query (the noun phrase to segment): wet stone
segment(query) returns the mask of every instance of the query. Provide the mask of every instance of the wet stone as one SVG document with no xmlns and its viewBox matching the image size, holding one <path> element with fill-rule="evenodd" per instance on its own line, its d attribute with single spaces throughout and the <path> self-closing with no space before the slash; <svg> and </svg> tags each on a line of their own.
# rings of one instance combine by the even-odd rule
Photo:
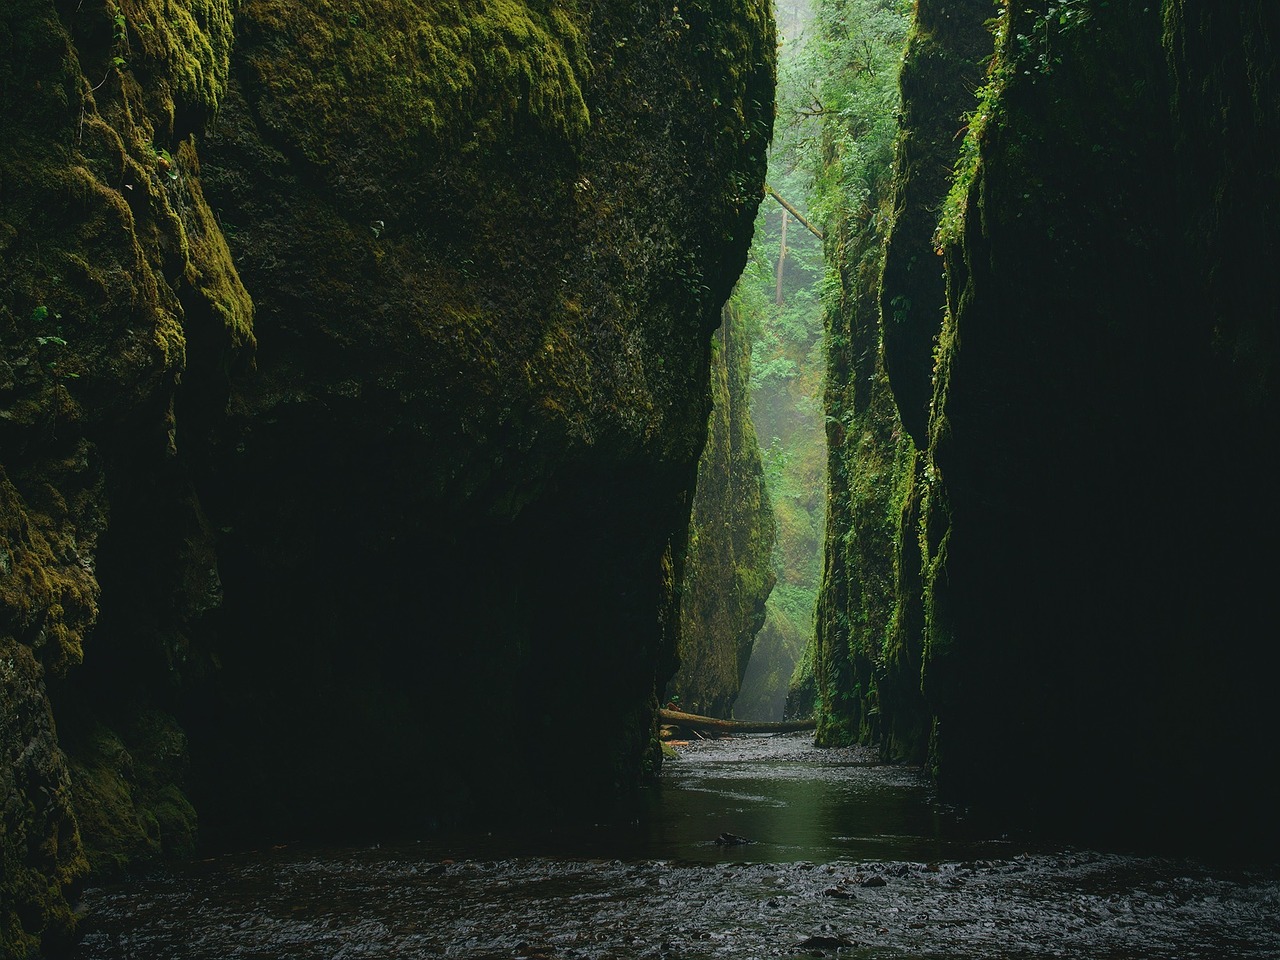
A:
<svg viewBox="0 0 1280 960">
<path fill-rule="evenodd" d="M 638 824 L 531 835 L 477 835 L 377 847 L 326 849 L 287 848 L 220 858 L 84 893 L 84 937 L 74 960 L 311 960 L 317 958 L 503 960 L 781 960 L 814 954 L 861 960 L 918 957 L 987 960 L 1086 957 L 1096 960 L 1220 960 L 1274 960 L 1280 953 L 1280 866 L 1246 869 L 1081 850 L 1067 851 L 978 836 L 936 802 L 918 771 L 869 764 L 855 752 L 816 752 L 802 735 L 701 744 L 673 765 Z M 709 839 L 726 831 L 758 842 L 726 848 Z M 828 938 L 835 946 L 803 946 L 812 938 Z"/>
</svg>

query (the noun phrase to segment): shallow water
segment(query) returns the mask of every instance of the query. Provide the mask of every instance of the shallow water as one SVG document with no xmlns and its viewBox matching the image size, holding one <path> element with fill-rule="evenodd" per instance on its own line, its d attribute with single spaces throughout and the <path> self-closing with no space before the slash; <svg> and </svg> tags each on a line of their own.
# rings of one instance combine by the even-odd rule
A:
<svg viewBox="0 0 1280 960">
<path fill-rule="evenodd" d="M 407 845 L 318 850 L 292 847 L 220 858 L 84 894 L 88 928 L 78 960 L 283 960 L 287 958 L 573 958 L 783 958 L 815 955 L 868 958 L 1183 958 L 1280 957 L 1280 868 L 1226 869 L 1189 861 L 1134 857 L 1079 850 L 1033 849 L 1012 839 L 975 837 L 963 818 L 936 803 L 923 776 L 908 768 L 876 765 L 862 750 L 817 751 L 800 735 L 713 741 L 683 747 L 636 821 L 619 826 L 434 840 Z M 728 846 L 715 841 L 727 832 L 755 842 Z"/>
</svg>

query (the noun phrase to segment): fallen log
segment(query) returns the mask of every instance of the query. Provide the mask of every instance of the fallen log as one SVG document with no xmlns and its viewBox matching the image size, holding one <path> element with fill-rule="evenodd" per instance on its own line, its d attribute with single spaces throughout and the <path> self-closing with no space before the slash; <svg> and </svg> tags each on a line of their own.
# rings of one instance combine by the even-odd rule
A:
<svg viewBox="0 0 1280 960">
<path fill-rule="evenodd" d="M 816 722 L 812 720 L 776 722 L 724 720 L 665 709 L 658 710 L 660 720 L 664 723 L 696 731 L 701 730 L 723 733 L 772 733 L 811 730 L 816 728 Z"/>
<path fill-rule="evenodd" d="M 771 196 L 789 213 L 793 216 L 812 233 L 820 240 L 824 240 L 824 235 L 811 223 L 792 205 L 778 194 L 770 185 L 766 184 L 764 188 L 767 195 Z"/>
</svg>

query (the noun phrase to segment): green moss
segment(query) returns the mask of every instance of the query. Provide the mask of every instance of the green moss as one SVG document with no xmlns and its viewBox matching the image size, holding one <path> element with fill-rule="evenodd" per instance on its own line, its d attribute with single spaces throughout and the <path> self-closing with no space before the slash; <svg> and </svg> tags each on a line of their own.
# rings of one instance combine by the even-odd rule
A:
<svg viewBox="0 0 1280 960">
<path fill-rule="evenodd" d="M 218 328 L 226 333 L 226 348 L 232 355 L 251 351 L 255 344 L 253 329 L 254 305 L 236 270 L 224 235 L 204 197 L 199 177 L 199 161 L 193 138 L 188 138 L 178 146 L 176 161 L 185 174 L 183 203 L 178 207 L 187 258 L 184 279 L 203 301 L 203 306 Z"/>
<path fill-rule="evenodd" d="M 317 831 L 364 827 L 379 784 L 395 795 L 378 818 L 467 817 L 508 795 L 514 783 L 559 805 L 556 785 L 573 776 L 575 805 L 629 784 L 660 759 L 651 741 L 653 688 L 667 680 L 681 570 L 669 547 L 681 543 L 694 467 L 706 428 L 707 340 L 745 252 L 771 113 L 772 46 L 767 3 L 743 0 L 681 12 L 639 3 L 249 3 L 238 7 L 235 79 L 201 150 L 205 192 L 236 230 L 230 245 L 257 301 L 258 367 L 236 399 L 246 428 L 219 523 L 253 534 L 219 568 L 229 583 L 217 683 L 238 706 L 228 727 L 200 731 L 225 768 L 200 770 L 214 821 L 295 826 L 301 806 Z M 493 706 L 484 721 L 502 761 L 487 764 L 426 734 L 443 714 L 481 700 Z M 535 745 L 585 708 L 600 717 L 584 749 L 601 760 L 585 777 L 566 755 L 548 756 Z M 335 742 L 362 755 L 362 776 L 341 789 L 319 786 Z M 407 596 L 441 611 L 439 629 L 414 640 L 404 628 Z M 363 561 L 338 583 L 324 557 L 341 541 L 360 542 Z M 350 677 L 350 637 L 371 631 L 380 639 L 363 675 Z M 334 722 L 332 703 L 354 697 L 397 704 L 388 720 L 353 709 Z M 411 741 L 434 758 L 388 781 Z M 456 771 L 456 791 L 439 788 L 440 764 Z"/>
<path fill-rule="evenodd" d="M 98 618 L 98 583 L 78 560 L 91 550 L 92 539 L 76 529 L 76 516 L 56 490 L 47 486 L 31 491 L 37 502 L 25 500 L 0 466 L 0 586 L 0 631 L 25 642 L 54 676 L 63 676 L 83 661 L 85 636 Z"/>
<path fill-rule="evenodd" d="M 190 856 L 195 850 L 197 815 L 181 786 L 185 778 L 186 738 L 171 718 L 149 711 L 126 725 L 128 742 L 118 733 L 100 724 L 93 726 L 83 743 L 76 744 L 71 766 L 72 782 L 89 864 L 99 876 L 111 875 L 140 864 L 159 861 L 163 857 Z"/>
<path fill-rule="evenodd" d="M 14 104 L 15 136 L 0 145 L 0 164 L 21 193 L 0 208 L 0 217 L 14 227 L 14 254 L 21 264 L 9 303 L 0 304 L 0 316 L 24 317 L 35 302 L 49 305 L 44 327 L 24 334 L 59 334 L 69 346 L 61 368 L 83 382 L 63 385 L 62 417 L 75 420 L 84 388 L 135 375 L 139 357 L 99 353 L 97 344 L 126 330 L 139 341 L 130 347 L 152 353 L 151 360 L 172 373 L 186 364 L 182 298 L 184 280 L 200 291 L 231 336 L 230 349 L 251 346 L 252 304 L 239 281 L 224 242 L 200 190 L 198 163 L 190 137 L 174 142 L 176 117 L 185 111 L 186 121 L 214 109 L 226 88 L 231 22 L 227 3 L 178 5 L 167 12 L 157 5 L 131 0 L 118 10 L 126 25 L 107 37 L 92 34 L 77 47 L 49 4 L 31 0 L 22 20 L 14 22 L 15 44 L 21 44 L 30 24 L 42 32 L 40 44 L 32 41 L 28 60 L 12 64 L 7 82 L 37 82 L 37 105 Z M 128 67 L 108 66 L 105 77 L 83 75 L 111 51 L 128 53 Z M 165 274 L 176 266 L 178 277 L 171 281 Z"/>
<path fill-rule="evenodd" d="M 217 390 L 217 377 L 252 348 L 252 304 L 236 274 L 216 220 L 202 194 L 192 129 L 216 109 L 227 89 L 232 22 L 229 2 L 122 0 L 117 4 L 60 5 L 46 0 L 16 0 L 0 8 L 0 122 L 6 134 L 0 145 L 0 406 L 0 645 L 16 644 L 15 664 L 27 653 L 40 665 L 23 684 L 4 692 L 0 713 L 36 746 L 18 781 L 6 785 L 5 874 L 26 891 L 0 893 L 0 954 L 23 956 L 37 940 L 48 946 L 72 927 L 64 893 L 85 871 L 81 824 L 97 865 L 152 855 L 152 838 L 178 852 L 192 849 L 190 808 L 160 784 L 140 786 L 107 761 L 110 728 L 87 744 L 62 742 L 64 713 L 90 713 L 103 702 L 128 701 L 155 660 L 147 628 L 104 637 L 99 625 L 104 561 L 98 543 L 111 520 L 115 557 L 140 555 L 130 570 L 182 570 L 194 538 L 181 524 L 138 523 L 122 503 L 152 494 L 149 517 L 167 516 L 173 500 L 187 493 L 182 455 L 194 452 L 202 438 L 175 414 L 180 381 L 187 411 L 197 408 L 197 393 Z M 136 671 L 87 696 L 80 679 L 114 657 L 131 663 Z M 145 604 L 145 617 L 163 618 L 185 600 L 168 597 Z M 66 756 L 82 746 L 73 763 L 82 778 L 73 790 Z M 107 569 L 117 585 L 126 579 L 119 569 Z"/>
<path fill-rule="evenodd" d="M 585 130 L 589 118 L 582 90 L 590 74 L 575 9 L 557 0 L 544 6 L 509 0 L 463 3 L 458 0 L 364 0 L 300 4 L 291 0 L 250 0 L 239 11 L 255 44 L 287 44 L 290 57 L 249 54 L 249 65 L 270 106 L 269 123 L 282 128 L 313 162 L 327 161 L 332 141 L 359 136 L 409 152 L 426 137 L 466 150 L 489 142 L 526 121 L 561 138 L 575 139 Z M 386 175 L 385 169 L 367 169 L 370 179 Z"/>
<path fill-rule="evenodd" d="M 0 633 L 0 956 L 18 958 L 34 957 L 67 944 L 76 924 L 65 898 L 66 891 L 83 878 L 87 869 L 72 808 L 66 764 L 57 744 L 42 671 L 30 648 Z"/>
<path fill-rule="evenodd" d="M 192 108 L 215 110 L 224 96 L 230 72 L 230 55 L 233 39 L 233 0 L 182 0 L 176 3 L 157 0 L 107 0 L 107 15 L 123 17 L 122 34 L 116 42 L 117 55 L 141 71 L 144 83 L 156 78 L 167 85 L 171 99 Z"/>
<path fill-rule="evenodd" d="M 935 251 L 941 256 L 944 247 L 958 240 L 964 228 L 970 190 L 977 178 L 981 152 L 980 143 L 987 125 L 997 121 L 1002 90 L 1011 73 L 1010 54 L 1005 48 L 1009 35 L 1007 9 L 1001 8 L 997 16 L 990 22 L 994 38 L 994 54 L 988 64 L 986 82 L 974 93 L 975 105 L 963 117 L 964 135 L 955 158 L 948 188 L 937 217 L 937 228 L 933 240 Z M 942 80 L 955 88 L 965 79 L 953 64 L 949 75 Z"/>
<path fill-rule="evenodd" d="M 756 636 L 765 621 L 765 603 L 776 581 L 771 561 L 776 535 L 774 515 L 765 486 L 760 453 L 748 407 L 750 374 L 750 343 L 740 308 L 732 299 L 723 312 L 722 327 L 712 344 L 712 406 L 707 439 L 699 462 L 681 604 L 680 669 L 667 686 L 691 712 L 728 717 L 737 698 Z"/>
<path fill-rule="evenodd" d="M 908 692 L 916 679 L 903 673 L 912 643 L 897 632 L 907 618 L 903 607 L 915 601 L 898 590 L 901 580 L 911 572 L 900 570 L 896 544 L 911 491 L 916 449 L 902 430 L 883 369 L 878 363 L 871 379 L 869 408 L 854 416 L 833 455 L 841 461 L 832 471 L 840 478 L 839 498 L 831 507 L 843 534 L 827 547 L 840 553 L 829 561 L 820 599 L 815 665 L 819 694 L 819 740 L 831 744 L 859 741 L 889 747 L 889 732 L 882 724 L 882 705 L 887 698 L 905 699 L 896 690 L 904 682 Z M 894 745 L 894 749 L 912 751 L 914 744 Z"/>
<path fill-rule="evenodd" d="M 249 734 L 210 723 L 204 745 L 240 777 L 206 765 L 204 785 L 254 798 L 240 808 L 261 824 L 282 810 L 292 829 L 299 793 L 321 823 L 394 794 L 405 819 L 473 808 L 477 794 L 501 799 L 510 783 L 542 781 L 554 806 L 576 759 L 527 755 L 515 721 L 534 699 L 552 722 L 583 701 L 609 715 L 588 747 L 610 789 L 631 783 L 652 752 L 652 696 L 675 632 L 671 622 L 690 479 L 705 426 L 706 336 L 745 251 L 771 115 L 772 39 L 767 3 L 707 4 L 697 25 L 672 36 L 672 13 L 622 2 L 581 9 L 535 3 L 217 3 L 122 0 L 118 6 L 15 0 L 0 11 L 0 86 L 32 95 L 0 99 L 0 162 L 0 379 L 4 465 L 22 513 L 11 558 L 24 572 L 0 614 L 0 642 L 72 669 L 54 704 L 74 771 L 75 804 L 94 865 L 103 871 L 189 849 L 196 821 L 183 795 L 183 737 L 149 705 L 185 700 L 212 642 L 237 708 L 226 713 Z M 477 772 L 469 756 L 412 764 L 419 781 L 403 791 L 404 743 L 428 744 L 426 712 L 453 698 L 471 704 L 503 700 L 496 719 L 508 761 Z M 448 637 L 484 636 L 441 669 L 439 651 L 404 631 L 405 570 L 419 583 L 441 584 Z M 254 345 L 255 315 L 218 223 L 238 226 L 232 247 L 270 313 L 271 348 L 257 377 L 229 384 Z M 71 873 L 43 857 L 28 872 L 49 913 L 69 917 L 60 887 Z M 38 789 L 22 788 L 15 818 L 44 851 L 56 836 L 41 820 Z M 362 559 L 337 585 L 327 578 L 334 541 L 358 543 Z M 362 766 L 348 794 L 329 788 L 334 745 Z M 219 557 L 206 509 L 249 538 Z M 332 738 L 298 720 L 318 689 Z M 368 629 L 384 643 L 374 658 L 351 657 L 350 637 Z M 220 600 L 222 564 L 232 568 L 231 610 L 201 620 Z M 211 165 L 212 115 L 235 129 Z M 223 437 L 228 397 L 248 425 L 242 435 Z M 317 515 L 336 517 L 323 550 L 311 550 Z M 89 601 L 100 583 L 110 600 L 95 631 Z M 241 62 L 228 68 L 232 7 Z M 585 662 L 596 665 L 586 695 L 575 678 Z M 322 497 L 340 489 L 348 506 L 328 511 Z"/>
<path fill-rule="evenodd" d="M 896 544 L 912 483 L 916 452 L 911 438 L 903 429 L 884 365 L 876 297 L 867 295 L 880 281 L 882 238 L 878 222 L 850 218 L 828 228 L 828 249 L 836 251 L 840 285 L 828 308 L 828 369 L 826 397 L 830 484 L 825 567 L 819 596 L 813 663 L 817 694 L 818 742 L 833 745 L 862 742 L 911 753 L 916 745 L 896 743 L 883 723 L 882 703 L 891 699 L 905 700 L 915 682 L 907 653 L 912 647 L 894 631 L 909 619 L 901 607 L 913 601 L 898 588 L 905 571 L 899 571 Z"/>
</svg>

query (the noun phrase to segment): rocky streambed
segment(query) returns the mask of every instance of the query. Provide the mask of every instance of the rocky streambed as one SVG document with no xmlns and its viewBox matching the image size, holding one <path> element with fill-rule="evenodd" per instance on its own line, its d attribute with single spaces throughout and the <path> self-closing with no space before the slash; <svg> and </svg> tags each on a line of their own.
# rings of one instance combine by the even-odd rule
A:
<svg viewBox="0 0 1280 960">
<path fill-rule="evenodd" d="M 1216 958 L 1280 956 L 1280 867 L 1224 866 L 1189 860 L 1037 847 L 1010 837 L 982 837 L 956 812 L 938 804 L 917 770 L 877 764 L 858 750 L 816 751 L 802 734 L 714 741 L 682 747 L 642 807 L 612 825 L 522 824 L 480 835 L 336 849 L 292 845 L 222 857 L 84 893 L 82 907 L 88 914 L 78 960 L 353 958 L 618 958 L 963 957 Z M 753 843 L 724 843 L 724 834 Z"/>
</svg>

